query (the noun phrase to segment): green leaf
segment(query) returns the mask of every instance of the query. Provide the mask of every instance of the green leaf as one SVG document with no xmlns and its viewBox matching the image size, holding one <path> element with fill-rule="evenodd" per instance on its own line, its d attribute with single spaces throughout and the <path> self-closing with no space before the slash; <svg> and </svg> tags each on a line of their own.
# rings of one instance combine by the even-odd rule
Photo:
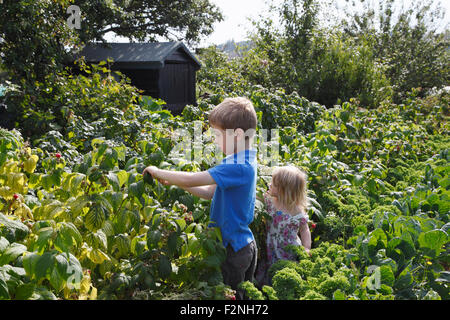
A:
<svg viewBox="0 0 450 320">
<path fill-rule="evenodd" d="M 449 283 L 450 281 L 450 272 L 448 271 L 442 271 L 441 273 L 440 271 L 439 277 L 434 281 L 439 282 L 444 282 Z"/>
<path fill-rule="evenodd" d="M 114 147 L 115 152 L 116 150 L 117 155 L 117 159 L 121 161 L 125 161 L 126 155 L 126 146 L 122 146 L 124 145 L 120 146 Z"/>
<path fill-rule="evenodd" d="M 450 185 L 450 179 L 449 177 L 445 177 L 443 178 L 438 181 L 439 185 L 445 189 L 447 189 Z"/>
<path fill-rule="evenodd" d="M 27 300 L 33 295 L 36 285 L 35 283 L 29 282 L 31 283 L 26 283 L 18 286 L 15 293 L 15 299 L 20 300 Z"/>
<path fill-rule="evenodd" d="M 0 213 L 0 236 L 3 236 L 10 242 L 22 241 L 29 233 L 30 231 L 28 227 L 19 221 L 13 220 L 13 218 L 8 217 Z"/>
<path fill-rule="evenodd" d="M 118 178 L 116 174 L 112 172 L 109 172 L 106 176 L 112 186 L 114 191 L 119 191 L 120 189 L 119 182 Z"/>
<path fill-rule="evenodd" d="M 144 252 L 146 243 L 145 241 L 140 241 L 140 238 L 138 237 L 134 237 L 131 242 L 131 252 L 135 255 L 140 255 Z"/>
<path fill-rule="evenodd" d="M 159 276 L 163 279 L 169 277 L 172 271 L 172 268 L 171 263 L 168 257 L 162 254 L 159 259 L 158 266 Z"/>
<path fill-rule="evenodd" d="M 4 273 L 0 271 L 0 300 L 9 300 L 10 298 L 8 286 L 6 282 L 6 278 L 4 275 Z"/>
<path fill-rule="evenodd" d="M 370 179 L 367 183 L 367 187 L 369 192 L 373 194 L 375 194 L 377 190 L 376 189 L 376 181 L 374 179 Z"/>
<path fill-rule="evenodd" d="M 7 247 L 5 251 L 1 254 L 0 259 L 0 266 L 7 264 L 15 260 L 19 256 L 26 252 L 27 250 L 26 246 L 23 245 L 18 243 L 13 243 L 8 247 Z"/>
<path fill-rule="evenodd" d="M 369 234 L 369 237 L 368 248 L 371 253 L 371 254 L 375 254 L 377 250 L 386 248 L 387 246 L 387 237 L 384 231 L 383 230 L 378 228 L 373 231 Z"/>
<path fill-rule="evenodd" d="M 100 170 L 99 170 L 98 166 L 94 166 L 90 168 L 89 167 L 88 173 L 88 177 L 91 182 L 94 182 L 100 179 L 103 174 L 104 173 Z"/>
<path fill-rule="evenodd" d="M 146 183 L 152 186 L 154 185 L 154 181 L 151 175 L 151 173 L 150 175 L 147 171 L 144 175 L 143 179 L 145 183 Z"/>
<path fill-rule="evenodd" d="M 38 238 L 35 244 L 35 245 L 34 249 L 37 250 L 39 254 L 43 253 L 46 247 L 50 246 L 50 242 L 54 233 L 54 231 L 52 227 L 44 227 L 46 228 L 41 228 L 38 232 Z"/>
<path fill-rule="evenodd" d="M 398 276 L 394 286 L 399 290 L 405 289 L 411 286 L 413 282 L 413 277 L 410 272 L 410 265 L 404 269 Z"/>
<path fill-rule="evenodd" d="M 145 190 L 144 183 L 142 180 L 141 181 L 132 183 L 130 184 L 128 189 L 129 193 L 139 199 L 140 198 L 141 198 Z"/>
<path fill-rule="evenodd" d="M 107 213 L 105 209 L 101 204 L 97 203 L 95 203 L 89 210 L 87 214 L 85 215 L 84 219 L 86 228 L 93 232 L 103 227 L 103 225 L 107 218 Z"/>
<path fill-rule="evenodd" d="M 38 300 L 57 300 L 57 298 L 48 288 L 44 287 L 36 287 L 34 291 L 32 297 L 29 299 Z"/>
<path fill-rule="evenodd" d="M 96 233 L 92 232 L 86 235 L 86 239 L 89 245 L 93 248 L 98 248 L 102 249 L 107 250 L 107 237 L 105 233 L 100 229 L 95 232 Z"/>
<path fill-rule="evenodd" d="M 203 259 L 202 263 L 206 266 L 212 268 L 219 268 L 221 264 L 221 261 L 217 255 L 211 255 L 209 256 L 208 256 L 204 259 Z"/>
<path fill-rule="evenodd" d="M 346 296 L 344 292 L 343 292 L 339 289 L 337 289 L 333 294 L 333 300 L 345 300 L 346 298 Z"/>
<path fill-rule="evenodd" d="M 178 246 L 177 242 L 179 237 L 177 232 L 172 232 L 169 236 L 167 242 L 168 248 L 168 252 L 169 256 L 174 256 L 177 252 Z"/>
<path fill-rule="evenodd" d="M 34 252 L 32 253 L 27 253 L 23 258 L 23 266 L 28 276 L 32 279 L 36 279 L 35 270 L 36 264 L 40 257 L 41 256 Z"/>
<path fill-rule="evenodd" d="M 380 169 L 376 168 L 375 167 L 372 171 L 372 173 L 375 177 L 382 178 L 383 174 L 382 176 L 382 171 Z"/>
<path fill-rule="evenodd" d="M 49 277 L 49 281 L 51 285 L 57 292 L 61 291 L 64 287 L 65 282 L 63 278 L 57 270 L 57 268 L 53 268 Z"/>
<path fill-rule="evenodd" d="M 124 183 L 128 180 L 128 173 L 124 170 L 123 170 L 116 172 L 116 173 L 119 183 L 119 187 L 122 187 Z"/>
<path fill-rule="evenodd" d="M 108 148 L 105 153 L 102 161 L 100 164 L 99 168 L 102 170 L 104 170 L 108 171 L 114 169 L 114 168 L 118 163 L 118 154 L 116 150 Z"/>
<path fill-rule="evenodd" d="M 73 287 L 78 288 L 83 276 L 82 268 L 80 263 L 76 257 L 70 253 L 69 254 L 65 253 L 60 253 L 55 258 L 56 264 L 56 268 L 59 274 L 67 283 L 69 287 Z"/>
<path fill-rule="evenodd" d="M 36 262 L 34 271 L 35 273 L 36 279 L 40 280 L 38 279 L 44 278 L 48 275 L 50 275 L 55 263 L 55 254 L 52 252 L 46 252 L 40 256 L 39 257 Z"/>
<path fill-rule="evenodd" d="M 8 240 L 5 238 L 1 236 L 0 237 L 0 253 L 2 253 L 9 245 L 10 244 Z"/>
<path fill-rule="evenodd" d="M 128 210 L 127 213 L 128 219 L 130 222 L 130 226 L 137 232 L 139 232 L 141 224 L 141 218 L 140 214 L 138 210 Z"/>
<path fill-rule="evenodd" d="M 118 210 L 124 199 L 124 194 L 121 192 L 113 192 L 110 197 L 109 199 L 112 206 L 114 212 Z M 105 193 L 104 196 L 106 196 Z"/>
<path fill-rule="evenodd" d="M 423 250 L 425 254 L 432 258 L 436 257 L 443 250 L 442 247 L 448 240 L 447 234 L 443 231 L 439 229 L 426 232 L 420 234 L 418 240 L 421 250 Z"/>
<path fill-rule="evenodd" d="M 125 235 L 124 234 L 120 234 L 115 237 L 115 242 L 119 251 L 120 255 L 124 255 L 128 254 L 131 249 L 131 242 L 129 238 Z"/>
<path fill-rule="evenodd" d="M 77 194 L 80 189 L 80 184 L 81 186 L 82 181 L 86 179 L 86 177 L 84 174 L 78 173 L 77 174 L 77 175 L 71 179 L 70 184 L 70 192 L 73 194 Z"/>
<path fill-rule="evenodd" d="M 386 285 L 391 286 L 393 285 L 395 281 L 395 277 L 393 272 L 390 266 L 386 265 L 384 265 L 380 267 L 376 270 L 379 270 L 380 274 L 381 283 Z"/>
<path fill-rule="evenodd" d="M 161 238 L 161 232 L 158 230 L 154 230 L 150 229 L 147 233 L 147 245 L 149 249 L 156 248 L 158 248 L 158 244 Z"/>
</svg>

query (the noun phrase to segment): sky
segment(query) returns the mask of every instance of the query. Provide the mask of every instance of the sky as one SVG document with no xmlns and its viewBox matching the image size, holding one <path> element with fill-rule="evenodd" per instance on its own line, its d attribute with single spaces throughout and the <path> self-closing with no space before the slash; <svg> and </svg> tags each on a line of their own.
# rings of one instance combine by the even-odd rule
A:
<svg viewBox="0 0 450 320">
<path fill-rule="evenodd" d="M 201 43 L 206 45 L 211 44 L 220 44 L 232 39 L 236 41 L 241 41 L 247 39 L 247 31 L 252 29 L 252 25 L 246 18 L 250 18 L 256 19 L 259 14 L 263 13 L 268 6 L 265 3 L 266 0 L 211 0 L 209 1 L 220 8 L 224 17 L 223 21 L 215 24 L 215 31 L 206 39 Z M 278 0 L 274 0 L 273 3 L 281 3 L 282 1 Z"/>
<path fill-rule="evenodd" d="M 247 31 L 252 30 L 252 25 L 246 18 L 257 18 L 262 13 L 267 12 L 268 5 L 266 4 L 267 0 L 209 0 L 220 8 L 224 16 L 224 21 L 215 24 L 215 31 L 209 36 L 201 42 L 201 46 L 212 44 L 220 44 L 232 39 L 237 42 L 247 39 Z M 445 20 L 447 25 L 450 24 L 450 0 L 441 0 L 441 4 L 446 10 Z M 343 12 L 340 8 L 346 4 L 346 0 L 335 0 L 337 1 L 332 1 L 337 8 L 334 12 L 338 14 Z M 275 4 L 279 4 L 283 2 L 282 0 L 272 0 L 271 2 Z M 410 3 L 415 0 L 404 0 L 405 3 Z M 440 1 L 434 1 L 435 3 Z"/>
</svg>

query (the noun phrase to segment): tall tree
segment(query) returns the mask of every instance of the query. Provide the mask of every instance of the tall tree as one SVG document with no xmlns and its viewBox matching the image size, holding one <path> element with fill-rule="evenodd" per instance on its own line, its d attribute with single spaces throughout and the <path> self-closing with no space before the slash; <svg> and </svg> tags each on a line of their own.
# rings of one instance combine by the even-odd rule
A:
<svg viewBox="0 0 450 320">
<path fill-rule="evenodd" d="M 0 45 L 0 53 L 4 64 L 16 78 L 24 78 L 30 81 L 34 79 L 42 79 L 47 73 L 52 72 L 63 66 L 65 54 L 70 50 L 92 41 L 105 41 L 105 36 L 110 32 L 120 36 L 128 38 L 132 41 L 154 41 L 160 38 L 171 40 L 183 40 L 190 44 L 194 44 L 212 32 L 214 22 L 222 20 L 222 15 L 218 8 L 208 0 L 175 0 L 171 1 L 149 0 L 38 0 L 4 0 L 0 7 L 0 37 L 4 40 Z M 70 17 L 67 11 L 70 5 L 77 5 L 81 11 L 80 29 L 71 28 L 68 22 Z"/>
<path fill-rule="evenodd" d="M 363 41 L 369 41 L 374 50 L 375 57 L 382 63 L 386 65 L 385 73 L 393 86 L 395 94 L 394 98 L 396 102 L 401 102 L 407 92 L 413 88 L 422 87 L 422 95 L 427 93 L 427 89 L 447 85 L 450 79 L 449 53 L 448 48 L 450 44 L 449 39 L 445 37 L 445 30 L 442 30 L 444 11 L 436 1 L 428 0 L 417 2 L 409 2 L 405 5 L 404 1 L 394 0 L 361 0 L 362 10 L 352 11 L 347 7 L 347 18 L 342 21 L 343 30 L 351 38 L 357 38 Z"/>
<path fill-rule="evenodd" d="M 255 44 L 255 53 L 268 58 L 267 68 L 269 77 L 264 77 L 265 86 L 281 87 L 288 92 L 296 91 L 310 100 L 316 101 L 330 107 L 341 101 L 346 101 L 353 97 L 358 98 L 365 106 L 374 106 L 387 97 L 388 93 L 381 89 L 389 85 L 381 70 L 375 62 L 370 47 L 365 43 L 356 43 L 350 39 L 344 38 L 339 30 L 329 28 L 324 22 L 323 12 L 328 8 L 329 0 L 283 0 L 279 6 L 271 8 L 273 12 L 278 13 L 279 21 L 279 28 L 270 17 L 262 18 L 254 23 L 256 30 L 253 36 Z"/>
<path fill-rule="evenodd" d="M 75 2 L 81 9 L 83 26 L 79 32 L 82 41 L 98 40 L 103 41 L 106 34 L 112 32 L 116 35 L 139 41 L 154 41 L 158 37 L 174 40 L 181 40 L 191 43 L 195 43 L 203 37 L 213 32 L 213 23 L 223 19 L 222 15 L 218 8 L 208 0 L 175 0 L 169 1 L 147 0 L 79 0 Z"/>
</svg>

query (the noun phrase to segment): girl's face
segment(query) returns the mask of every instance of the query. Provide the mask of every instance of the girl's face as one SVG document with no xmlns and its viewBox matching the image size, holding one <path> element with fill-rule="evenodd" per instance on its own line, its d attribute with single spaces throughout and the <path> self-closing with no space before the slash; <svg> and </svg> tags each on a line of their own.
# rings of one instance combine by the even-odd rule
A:
<svg viewBox="0 0 450 320">
<path fill-rule="evenodd" d="M 269 185 L 269 191 L 268 189 L 269 194 L 273 197 L 277 197 L 278 195 L 278 190 L 274 185 L 272 182 Z"/>
</svg>

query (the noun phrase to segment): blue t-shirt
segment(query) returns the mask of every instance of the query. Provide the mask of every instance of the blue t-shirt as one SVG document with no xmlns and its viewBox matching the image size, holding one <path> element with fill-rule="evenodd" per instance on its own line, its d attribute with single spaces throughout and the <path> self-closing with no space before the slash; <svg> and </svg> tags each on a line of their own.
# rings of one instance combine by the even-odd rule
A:
<svg viewBox="0 0 450 320">
<path fill-rule="evenodd" d="M 256 150 L 245 150 L 235 154 L 230 155 L 223 159 L 222 163 L 208 170 L 208 171 L 217 184 L 210 208 L 210 219 L 212 222 L 211 226 L 218 226 L 221 231 L 224 246 L 231 245 L 235 252 L 244 247 L 255 239 L 248 225 L 253 221 L 256 192 L 257 166 Z"/>
</svg>

